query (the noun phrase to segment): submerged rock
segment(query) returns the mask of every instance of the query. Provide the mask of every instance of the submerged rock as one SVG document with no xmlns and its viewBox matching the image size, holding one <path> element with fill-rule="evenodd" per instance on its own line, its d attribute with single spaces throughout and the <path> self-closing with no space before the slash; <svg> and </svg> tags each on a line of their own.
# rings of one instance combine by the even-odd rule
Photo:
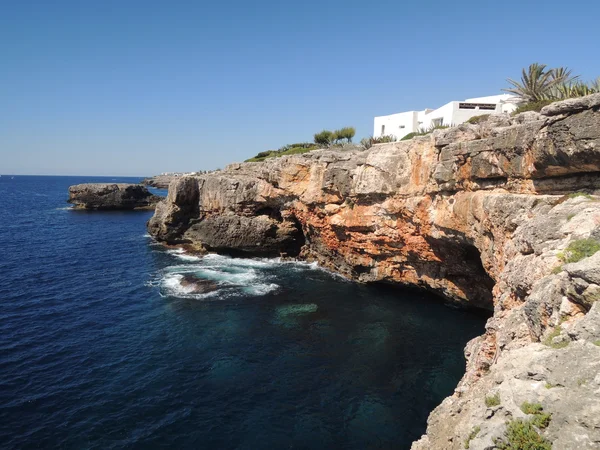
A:
<svg viewBox="0 0 600 450">
<path fill-rule="evenodd" d="M 77 208 L 91 210 L 125 210 L 154 209 L 155 205 L 159 202 L 161 198 L 150 193 L 147 188 L 141 185 L 134 184 L 112 183 L 90 183 L 69 186 L 69 198 L 68 202 L 72 204 Z"/>
<path fill-rule="evenodd" d="M 186 293 L 199 294 L 207 293 L 215 291 L 218 289 L 217 283 L 211 280 L 207 280 L 196 277 L 192 275 L 186 274 L 181 278 L 179 282 L 181 287 L 185 289 Z"/>
</svg>

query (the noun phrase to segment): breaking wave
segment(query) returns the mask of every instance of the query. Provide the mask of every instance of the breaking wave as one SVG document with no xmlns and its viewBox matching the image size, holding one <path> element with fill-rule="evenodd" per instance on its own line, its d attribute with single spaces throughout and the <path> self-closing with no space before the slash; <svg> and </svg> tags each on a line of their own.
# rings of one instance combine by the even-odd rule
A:
<svg viewBox="0 0 600 450">
<path fill-rule="evenodd" d="M 196 255 L 188 254 L 183 248 L 162 250 L 170 256 L 178 260 L 179 264 L 171 265 L 162 270 L 151 284 L 158 285 L 162 296 L 192 299 L 221 299 L 235 297 L 261 296 L 281 290 L 282 281 L 290 272 L 309 271 L 324 271 L 315 263 L 310 263 L 286 260 L 281 258 L 237 258 L 218 254 Z"/>
</svg>

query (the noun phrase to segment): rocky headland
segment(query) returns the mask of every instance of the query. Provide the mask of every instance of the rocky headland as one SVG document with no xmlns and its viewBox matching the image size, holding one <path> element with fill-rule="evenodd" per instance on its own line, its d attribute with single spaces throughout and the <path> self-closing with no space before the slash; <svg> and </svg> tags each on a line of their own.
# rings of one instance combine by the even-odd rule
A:
<svg viewBox="0 0 600 450">
<path fill-rule="evenodd" d="M 600 98 L 598 94 L 548 105 L 541 113 L 529 112 L 515 116 L 493 115 L 479 125 L 466 124 L 403 142 L 376 145 L 365 151 L 316 151 L 253 163 L 232 164 L 218 173 L 183 177 L 170 183 L 168 197 L 158 204 L 147 230 L 161 242 L 186 245 L 199 250 L 255 255 L 285 255 L 310 260 L 355 280 L 414 286 L 434 292 L 452 303 L 494 311 L 484 334 L 468 343 L 466 373 L 453 394 L 431 413 L 426 435 L 413 444 L 413 449 L 502 449 L 516 429 L 539 441 L 541 449 L 598 449 L 600 445 L 600 302 L 600 196 Z"/>
<path fill-rule="evenodd" d="M 145 186 L 135 184 L 113 183 L 89 183 L 70 186 L 68 203 L 73 204 L 77 209 L 96 210 L 133 210 L 154 209 L 161 197 L 151 194 Z"/>
<path fill-rule="evenodd" d="M 164 174 L 157 175 L 150 177 L 146 178 L 142 180 L 141 184 L 161 189 L 167 189 L 172 181 L 176 179 L 181 178 L 184 174 L 174 173 L 166 173 Z"/>
</svg>

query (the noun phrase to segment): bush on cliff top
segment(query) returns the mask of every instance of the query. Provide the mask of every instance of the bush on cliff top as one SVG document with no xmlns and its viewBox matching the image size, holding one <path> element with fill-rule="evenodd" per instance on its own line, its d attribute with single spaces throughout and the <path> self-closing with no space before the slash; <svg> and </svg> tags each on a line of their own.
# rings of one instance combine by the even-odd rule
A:
<svg viewBox="0 0 600 450">
<path fill-rule="evenodd" d="M 360 143 L 365 149 L 369 149 L 371 147 L 376 144 L 385 143 L 396 142 L 397 140 L 396 136 L 390 135 L 382 135 L 384 136 L 375 137 L 363 138 L 360 142 Z"/>
<path fill-rule="evenodd" d="M 245 161 L 246 162 L 260 162 L 266 159 L 284 156 L 287 155 L 300 154 L 304 153 L 320 148 L 320 147 L 312 143 L 295 143 L 286 145 L 277 150 L 272 150 L 260 152 L 255 156 Z"/>
<path fill-rule="evenodd" d="M 484 114 L 480 115 L 474 116 L 470 118 L 465 122 L 472 124 L 479 124 L 485 122 L 489 119 L 490 114 Z"/>
<path fill-rule="evenodd" d="M 519 106 L 512 114 L 514 115 L 525 112 L 530 111 L 540 112 L 542 108 L 554 102 L 551 100 L 540 100 L 538 101 L 534 101 L 525 103 Z"/>
<path fill-rule="evenodd" d="M 401 140 L 408 140 L 413 138 L 417 136 L 424 136 L 429 134 L 438 129 L 445 129 L 450 128 L 451 125 L 432 125 L 431 127 L 427 128 L 421 128 L 416 132 L 412 132 L 403 137 Z"/>
</svg>

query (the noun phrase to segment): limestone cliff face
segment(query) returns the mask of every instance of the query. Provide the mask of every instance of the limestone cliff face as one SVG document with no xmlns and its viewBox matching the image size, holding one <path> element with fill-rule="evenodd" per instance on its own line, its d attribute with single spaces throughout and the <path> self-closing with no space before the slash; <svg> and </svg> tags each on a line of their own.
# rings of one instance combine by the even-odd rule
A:
<svg viewBox="0 0 600 450">
<path fill-rule="evenodd" d="M 377 145 L 366 151 L 339 152 L 324 150 L 257 163 L 234 164 L 217 173 L 179 179 L 170 184 L 168 198 L 159 204 L 147 228 L 160 241 L 189 244 L 199 249 L 254 254 L 285 254 L 318 261 L 322 265 L 361 282 L 384 282 L 424 287 L 451 301 L 495 311 L 484 334 L 467 345 L 467 372 L 454 394 L 431 414 L 427 434 L 413 448 L 460 449 L 473 427 L 481 427 L 469 448 L 493 448 L 492 439 L 502 435 L 507 419 L 520 416 L 519 401 L 541 401 L 554 418 L 544 433 L 562 448 L 570 448 L 569 439 L 576 439 L 577 448 L 597 448 L 600 443 L 600 415 L 590 412 L 600 404 L 600 377 L 596 375 L 600 364 L 600 348 L 592 343 L 600 338 L 596 300 L 600 294 L 600 255 L 562 266 L 561 256 L 572 242 L 600 236 L 600 197 L 566 195 L 578 191 L 592 193 L 600 187 L 600 94 L 551 105 L 540 113 L 526 113 L 516 117 L 492 116 L 483 125 L 464 125 L 405 142 Z M 589 371 L 585 384 L 556 375 L 564 368 L 564 361 L 571 361 L 572 370 Z M 554 340 L 574 341 L 560 350 L 539 343 L 560 324 L 562 332 Z M 504 397 L 500 406 L 490 412 L 482 400 L 489 391 L 498 391 Z M 558 384 L 563 391 L 544 388 L 545 382 Z M 560 399 L 571 398 L 569 405 Z"/>
</svg>

